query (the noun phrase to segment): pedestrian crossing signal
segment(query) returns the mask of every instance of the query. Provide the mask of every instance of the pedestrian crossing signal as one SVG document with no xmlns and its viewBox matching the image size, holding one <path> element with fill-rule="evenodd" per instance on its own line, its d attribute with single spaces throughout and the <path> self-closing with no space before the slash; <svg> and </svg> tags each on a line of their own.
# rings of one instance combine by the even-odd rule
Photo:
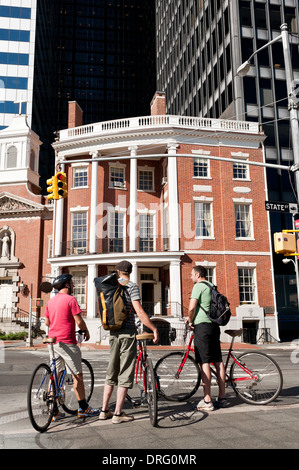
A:
<svg viewBox="0 0 299 470">
<path fill-rule="evenodd" d="M 57 176 L 58 194 L 59 198 L 63 198 L 67 197 L 67 180 L 66 173 L 62 172 L 58 172 L 56 176 Z"/>
<path fill-rule="evenodd" d="M 54 176 L 46 181 L 46 182 L 48 186 L 47 191 L 50 194 L 46 197 L 50 200 L 50 199 L 54 199 L 55 200 L 59 198 L 58 193 L 58 188 L 57 175 L 54 175 Z"/>
</svg>

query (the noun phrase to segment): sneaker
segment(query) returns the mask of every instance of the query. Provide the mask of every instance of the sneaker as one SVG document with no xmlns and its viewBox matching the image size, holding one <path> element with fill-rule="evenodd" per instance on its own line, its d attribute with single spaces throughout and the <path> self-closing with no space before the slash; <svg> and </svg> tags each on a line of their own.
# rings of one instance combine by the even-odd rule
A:
<svg viewBox="0 0 299 470">
<path fill-rule="evenodd" d="M 126 415 L 123 411 L 120 415 L 116 415 L 114 414 L 112 419 L 112 423 L 115 424 L 119 424 L 123 422 L 128 422 L 134 420 L 134 416 L 131 415 L 131 416 Z"/>
<path fill-rule="evenodd" d="M 65 417 L 65 413 L 62 412 L 58 410 L 53 416 L 52 418 L 52 422 L 54 422 L 64 418 Z"/>
<path fill-rule="evenodd" d="M 101 420 L 105 420 L 112 417 L 113 416 L 113 412 L 109 409 L 106 411 L 104 411 L 102 410 L 99 416 L 100 421 Z"/>
<path fill-rule="evenodd" d="M 203 398 L 197 405 L 197 410 L 213 411 L 214 410 L 214 406 L 212 402 L 205 402 L 205 401 Z"/>
<path fill-rule="evenodd" d="M 218 398 L 214 403 L 214 405 L 218 408 L 226 408 L 228 404 L 227 399 L 225 398 Z"/>
<path fill-rule="evenodd" d="M 84 412 L 80 407 L 77 414 L 77 416 L 81 418 L 88 417 L 98 416 L 100 414 L 100 410 L 99 409 L 95 409 L 89 406 L 88 407 Z"/>
</svg>

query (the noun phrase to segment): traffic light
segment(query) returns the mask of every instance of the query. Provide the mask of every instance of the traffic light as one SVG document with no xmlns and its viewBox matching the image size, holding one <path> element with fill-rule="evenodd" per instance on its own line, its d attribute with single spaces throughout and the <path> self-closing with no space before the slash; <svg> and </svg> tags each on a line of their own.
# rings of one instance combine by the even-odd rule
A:
<svg viewBox="0 0 299 470">
<path fill-rule="evenodd" d="M 274 248 L 275 252 L 279 254 L 290 255 L 295 253 L 296 251 L 296 244 L 295 233 L 279 232 L 278 233 L 274 233 Z"/>
<path fill-rule="evenodd" d="M 48 186 L 50 186 L 47 188 L 47 192 L 50 193 L 47 197 L 49 200 L 52 199 L 56 200 L 59 199 L 58 192 L 58 188 L 57 175 L 54 175 L 54 176 L 46 181 Z"/>
<path fill-rule="evenodd" d="M 67 180 L 66 173 L 62 172 L 58 172 L 56 176 L 57 176 L 58 192 L 59 198 L 63 198 L 67 197 Z"/>
</svg>

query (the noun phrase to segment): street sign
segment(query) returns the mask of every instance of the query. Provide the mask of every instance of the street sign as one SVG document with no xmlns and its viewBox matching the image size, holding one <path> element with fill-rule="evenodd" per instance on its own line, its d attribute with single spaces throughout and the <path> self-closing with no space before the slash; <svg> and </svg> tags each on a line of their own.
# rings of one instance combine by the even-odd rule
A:
<svg viewBox="0 0 299 470">
<path fill-rule="evenodd" d="M 298 205 L 294 203 L 279 202 L 265 201 L 265 209 L 268 211 L 276 212 L 293 213 L 297 213 L 298 211 Z"/>
</svg>

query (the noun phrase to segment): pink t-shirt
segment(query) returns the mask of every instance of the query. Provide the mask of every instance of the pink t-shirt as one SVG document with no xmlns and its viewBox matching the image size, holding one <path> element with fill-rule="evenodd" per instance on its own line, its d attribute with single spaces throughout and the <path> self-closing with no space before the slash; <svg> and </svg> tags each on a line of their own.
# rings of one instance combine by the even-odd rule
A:
<svg viewBox="0 0 299 470">
<path fill-rule="evenodd" d="M 73 316 L 81 313 L 81 310 L 75 298 L 72 296 L 65 293 L 58 293 L 55 297 L 51 298 L 47 304 L 44 316 L 50 319 L 49 337 L 56 337 L 56 343 L 61 342 L 69 344 L 77 344 L 75 332 L 76 325 Z"/>
</svg>

